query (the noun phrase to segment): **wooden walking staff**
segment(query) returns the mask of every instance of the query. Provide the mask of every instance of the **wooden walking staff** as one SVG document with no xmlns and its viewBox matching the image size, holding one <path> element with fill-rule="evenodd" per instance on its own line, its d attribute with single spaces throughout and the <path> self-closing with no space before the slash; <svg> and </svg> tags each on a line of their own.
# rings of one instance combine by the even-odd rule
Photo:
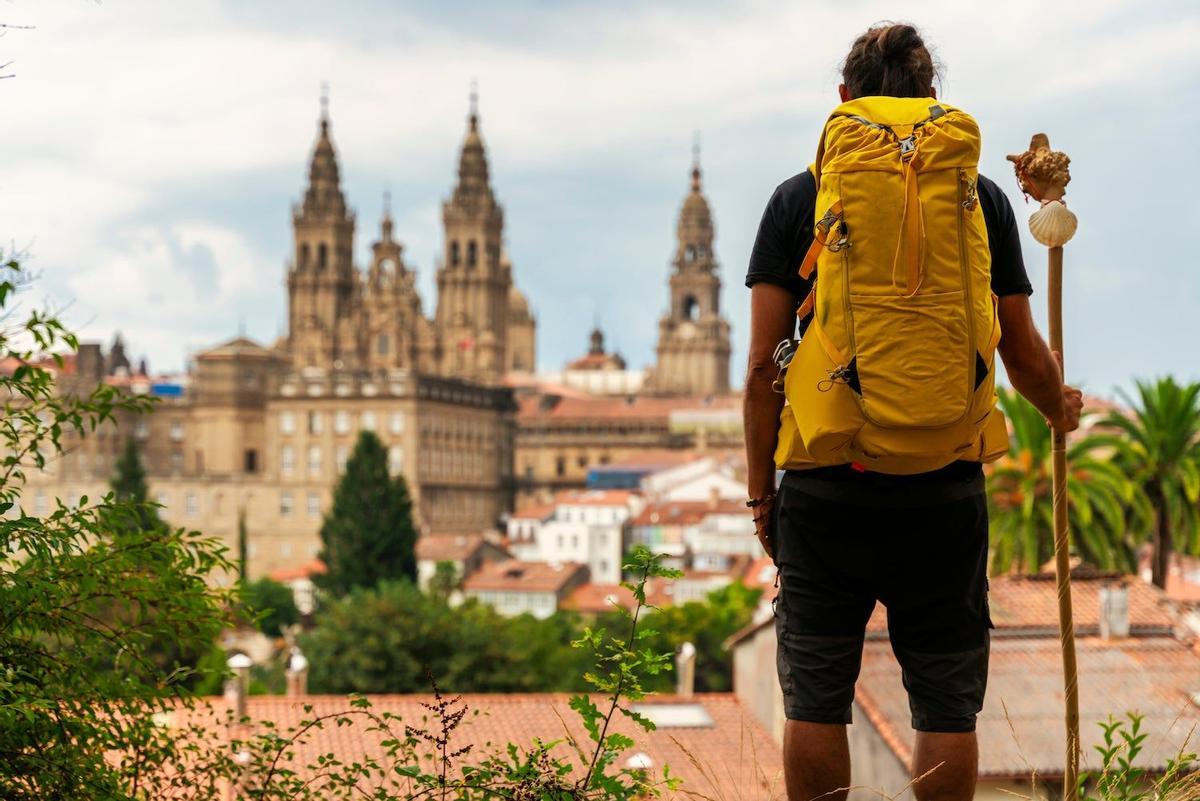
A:
<svg viewBox="0 0 1200 801">
<path fill-rule="evenodd" d="M 1062 287 L 1063 247 L 1075 233 L 1077 222 L 1075 215 L 1067 209 L 1062 199 L 1069 179 L 1069 159 L 1065 153 L 1051 150 L 1046 134 L 1034 134 L 1027 152 L 1007 157 L 1014 163 L 1018 181 L 1023 192 L 1039 201 L 1041 206 L 1029 219 L 1030 232 L 1038 242 L 1048 247 L 1049 283 L 1048 290 L 1050 348 L 1059 355 L 1061 366 L 1063 349 L 1062 322 Z M 1056 577 L 1064 677 L 1066 730 L 1067 734 L 1063 797 L 1067 801 L 1078 800 L 1078 776 L 1080 756 L 1077 668 L 1071 597 L 1069 551 L 1067 480 L 1065 432 L 1055 429 L 1052 433 L 1053 512 Z"/>
</svg>

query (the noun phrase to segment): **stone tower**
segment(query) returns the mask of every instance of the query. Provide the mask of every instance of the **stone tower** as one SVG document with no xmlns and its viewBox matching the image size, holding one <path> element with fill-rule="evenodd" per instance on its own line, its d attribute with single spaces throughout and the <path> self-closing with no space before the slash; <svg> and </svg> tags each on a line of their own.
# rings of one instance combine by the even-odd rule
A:
<svg viewBox="0 0 1200 801">
<path fill-rule="evenodd" d="M 293 208 L 294 249 L 287 276 L 289 314 L 288 343 L 293 365 L 297 369 L 309 367 L 354 368 L 360 349 L 358 339 L 362 336 L 354 324 L 355 307 L 359 300 L 359 278 L 352 261 L 355 221 L 341 190 L 339 168 L 331 137 L 327 101 L 324 97 L 317 140 L 310 164 L 308 185 L 300 205 Z"/>
<path fill-rule="evenodd" d="M 494 384 L 502 378 L 508 366 L 509 304 L 512 285 L 511 266 L 502 254 L 503 214 L 490 186 L 488 164 L 480 131 L 475 95 L 472 91 L 467 131 L 460 154 L 457 183 L 451 196 L 443 205 L 445 247 L 442 262 L 437 272 L 438 293 L 435 322 L 442 350 L 442 373 Z"/>
<path fill-rule="evenodd" d="M 412 369 L 418 366 L 418 332 L 423 321 L 421 300 L 415 286 L 415 273 L 404 263 L 401 244 L 394 239 L 389 198 L 385 195 L 385 210 L 381 222 L 379 239 L 372 244 L 372 258 L 367 274 L 364 292 L 363 315 L 365 346 L 363 362 L 371 370 Z"/>
<path fill-rule="evenodd" d="M 656 365 L 650 382 L 651 390 L 657 394 L 717 396 L 729 392 L 730 331 L 728 322 L 720 315 L 719 302 L 721 283 L 713 249 L 714 229 L 711 211 L 702 190 L 698 149 L 691 172 L 691 186 L 682 206 L 677 227 L 677 247 L 669 280 L 670 309 L 660 320 Z"/>
</svg>

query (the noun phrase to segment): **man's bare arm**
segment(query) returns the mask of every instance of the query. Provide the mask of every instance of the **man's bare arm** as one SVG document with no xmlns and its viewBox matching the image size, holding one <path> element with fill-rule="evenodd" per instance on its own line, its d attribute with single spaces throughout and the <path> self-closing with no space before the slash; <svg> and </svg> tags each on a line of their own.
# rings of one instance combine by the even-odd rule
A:
<svg viewBox="0 0 1200 801">
<path fill-rule="evenodd" d="M 748 471 L 748 491 L 751 497 L 761 498 L 775 491 L 775 470 L 774 459 L 780 415 L 785 398 L 771 388 L 779 370 L 773 359 L 774 349 L 780 341 L 793 335 L 795 327 L 795 300 L 789 291 L 777 285 L 759 282 L 751 288 L 750 342 L 743 408 Z"/>
<path fill-rule="evenodd" d="M 1083 400 L 1079 391 L 1064 384 L 1060 363 L 1035 327 L 1027 295 L 1018 294 L 1001 297 L 999 301 L 999 313 L 1002 335 L 999 345 L 1000 354 L 1013 387 L 1039 410 L 1052 426 L 1065 432 L 1077 429 Z"/>
</svg>

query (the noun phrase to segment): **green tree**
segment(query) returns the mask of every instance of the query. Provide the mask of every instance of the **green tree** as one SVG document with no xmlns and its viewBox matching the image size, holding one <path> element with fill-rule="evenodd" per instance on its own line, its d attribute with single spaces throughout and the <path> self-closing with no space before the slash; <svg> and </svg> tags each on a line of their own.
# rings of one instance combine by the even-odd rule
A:
<svg viewBox="0 0 1200 801">
<path fill-rule="evenodd" d="M 1012 427 L 1009 454 L 993 465 L 988 485 L 990 510 L 991 568 L 993 573 L 1020 572 L 1035 574 L 1053 553 L 1053 528 L 1050 430 L 1041 414 L 1014 390 L 999 388 L 1000 404 Z M 1113 458 L 1122 445 L 1106 435 L 1090 434 L 1071 438 L 1068 443 L 1068 492 L 1072 540 L 1079 556 L 1100 568 L 1130 572 L 1136 568 L 1136 548 L 1150 518 L 1150 508 L 1140 487 Z"/>
<path fill-rule="evenodd" d="M 146 477 L 146 471 L 141 460 L 138 446 L 132 437 L 127 437 L 122 451 L 115 464 L 113 474 L 110 480 L 110 490 L 117 501 L 128 502 L 139 506 L 140 512 L 138 516 L 139 524 L 144 530 L 162 525 L 155 508 L 149 504 L 149 493 Z"/>
<path fill-rule="evenodd" d="M 309 686 L 314 693 L 372 692 L 395 693 L 428 691 L 430 673 L 446 691 L 543 691 L 573 689 L 582 686 L 580 652 L 570 647 L 579 630 L 577 619 L 563 614 L 539 621 L 529 616 L 505 618 L 490 608 L 471 599 L 452 609 L 444 600 L 424 594 L 408 581 L 385 581 L 373 588 L 356 588 L 346 596 L 324 605 L 313 630 L 301 636 L 299 644 L 310 663 Z"/>
<path fill-rule="evenodd" d="M 401 475 L 389 476 L 387 452 L 379 439 L 371 431 L 362 431 L 334 493 L 332 506 L 326 515 L 320 531 L 322 546 L 320 557 L 328 571 L 317 578 L 318 585 L 337 596 L 343 595 L 358 587 L 369 588 L 386 579 L 406 578 L 415 581 L 416 573 L 415 547 L 416 532 L 412 519 L 412 505 L 406 482 Z"/>
<path fill-rule="evenodd" d="M 153 714 L 188 705 L 187 673 L 155 660 L 150 644 L 169 639 L 182 648 L 208 649 L 224 625 L 230 598 L 209 579 L 228 566 L 217 543 L 193 532 L 140 525 L 148 505 L 110 495 L 98 501 L 84 499 L 72 507 L 60 503 L 45 518 L 29 514 L 20 502 L 28 470 L 42 470 L 48 457 L 60 454 L 65 433 L 84 436 L 126 414 L 148 411 L 151 402 L 102 384 L 83 395 L 68 394 L 54 382 L 64 354 L 77 348 L 77 340 L 53 315 L 36 310 L 18 315 L 11 302 L 26 280 L 17 259 L 9 258 L 0 267 L 0 384 L 4 412 L 0 431 L 0 645 L 0 797 L 16 800 L 54 798 L 128 799 L 148 797 L 142 779 L 176 759 L 180 751 L 153 721 Z M 115 665 L 117 670 L 94 670 L 97 662 Z"/>
<path fill-rule="evenodd" d="M 724 640 L 750 622 L 761 595 L 761 590 L 749 588 L 737 581 L 709 594 L 704 602 L 693 602 L 648 610 L 646 614 L 646 625 L 651 633 L 647 635 L 647 646 L 655 653 L 677 653 L 684 642 L 691 642 L 696 647 L 695 690 L 701 692 L 726 692 L 732 689 L 732 654 L 724 648 Z M 673 663 L 671 669 L 654 676 L 647 685 L 648 689 L 669 692 L 674 688 L 675 674 Z M 619 621 L 610 621 L 607 627 Z"/>
<path fill-rule="evenodd" d="M 242 589 L 242 599 L 248 611 L 253 615 L 258 616 L 257 623 L 259 630 L 268 636 L 275 637 L 282 636 L 282 628 L 298 623 L 300 615 L 295 605 L 293 590 L 284 584 L 266 577 L 244 583 Z"/>
<path fill-rule="evenodd" d="M 1157 587 L 1165 588 L 1172 551 L 1178 550 L 1193 554 L 1200 552 L 1200 401 L 1200 383 L 1179 384 L 1171 376 L 1151 382 L 1136 381 L 1136 398 L 1121 391 L 1121 397 L 1131 408 L 1130 413 L 1111 412 L 1102 421 L 1104 426 L 1115 431 L 1115 435 L 1104 440 L 1115 449 L 1119 466 L 1138 484 L 1153 507 L 1151 579 Z"/>
</svg>

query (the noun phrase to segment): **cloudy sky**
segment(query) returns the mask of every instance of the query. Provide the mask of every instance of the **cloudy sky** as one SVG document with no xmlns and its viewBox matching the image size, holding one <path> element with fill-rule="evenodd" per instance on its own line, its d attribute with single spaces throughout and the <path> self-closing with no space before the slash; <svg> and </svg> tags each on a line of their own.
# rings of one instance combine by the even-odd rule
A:
<svg viewBox="0 0 1200 801">
<path fill-rule="evenodd" d="M 244 330 L 264 342 L 281 333 L 290 206 L 300 193 L 314 136 L 320 84 L 330 83 L 333 129 L 348 197 L 358 213 L 359 262 L 377 233 L 384 189 L 391 189 L 397 232 L 431 311 L 433 261 L 440 248 L 439 202 L 450 192 L 472 77 L 478 79 L 482 122 L 517 279 L 539 317 L 539 364 L 549 370 L 582 351 L 594 316 L 635 367 L 652 360 L 657 318 L 664 309 L 675 218 L 686 187 L 693 131 L 701 131 L 705 184 L 716 218 L 725 308 L 734 330 L 734 381 L 739 384 L 747 331 L 747 292 L 741 284 L 759 216 L 774 187 L 811 161 L 821 122 L 836 101 L 837 65 L 854 36 L 880 19 L 910 19 L 921 26 L 946 67 L 941 96 L 975 114 L 984 129 L 983 170 L 997 179 L 1026 216 L 1003 155 L 1025 149 L 1030 132 L 1044 129 L 1074 160 L 1068 198 L 1082 225 L 1067 254 L 1067 359 L 1071 378 L 1104 395 L 1135 377 L 1168 373 L 1198 378 L 1200 167 L 1194 140 L 1200 125 L 1200 6 L 1191 1 L 971 2 L 638 2 L 230 0 L 0 0 L 0 22 L 37 26 L 0 36 L 0 63 L 12 60 L 0 85 L 0 245 L 25 249 L 42 278 L 35 292 L 66 308 L 69 320 L 91 339 L 122 331 L 133 353 L 148 355 L 155 371 L 181 368 L 190 353 Z M 1036 288 L 1045 287 L 1045 253 L 1027 241 L 1026 256 Z"/>
</svg>

